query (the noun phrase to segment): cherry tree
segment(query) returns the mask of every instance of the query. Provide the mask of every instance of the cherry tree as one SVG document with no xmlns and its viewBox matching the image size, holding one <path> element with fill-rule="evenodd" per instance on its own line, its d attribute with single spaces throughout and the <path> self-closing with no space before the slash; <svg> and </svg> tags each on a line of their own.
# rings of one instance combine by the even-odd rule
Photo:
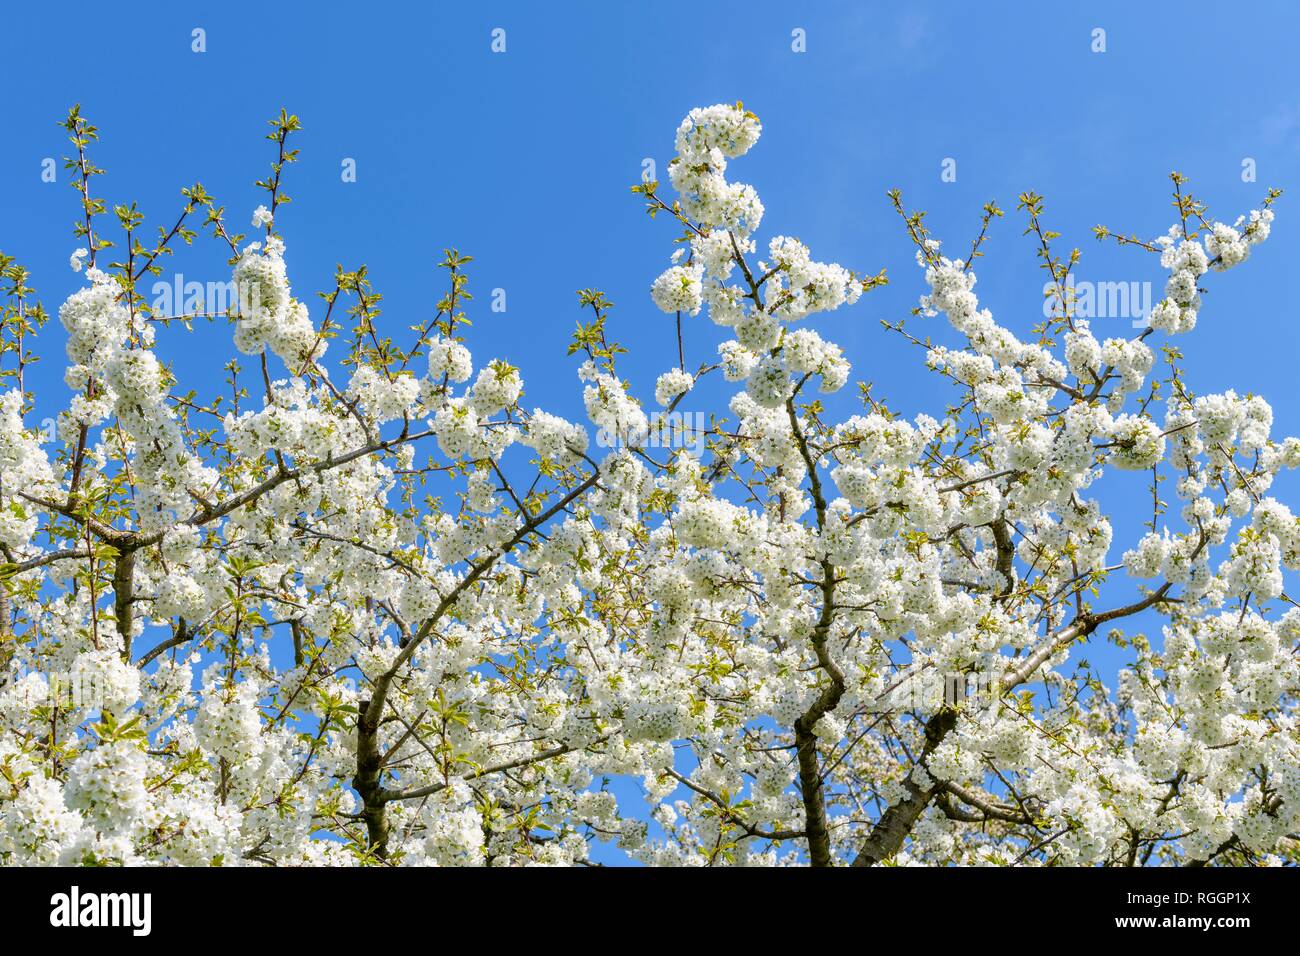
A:
<svg viewBox="0 0 1300 956">
<path fill-rule="evenodd" d="M 447 289 L 429 318 L 386 322 L 366 269 L 340 270 L 313 309 L 290 287 L 284 186 L 299 120 L 285 111 L 270 124 L 275 158 L 247 238 L 200 184 L 184 189 L 181 213 L 152 236 L 139 209 L 97 199 L 96 130 L 75 107 L 66 120 L 80 210 L 72 264 L 86 283 L 59 306 L 72 397 L 49 435 L 33 420 L 33 343 L 51 339 L 27 270 L 6 256 L 0 425 L 0 862 L 15 864 L 585 864 L 602 841 L 644 864 L 1177 864 L 1293 862 L 1300 823 L 1300 751 L 1294 713 L 1300 609 L 1284 592 L 1283 568 L 1300 567 L 1300 521 L 1268 492 L 1279 471 L 1300 465 L 1300 440 L 1271 438 L 1271 408 L 1260 396 L 1191 394 L 1172 338 L 1197 325 L 1202 282 L 1243 262 L 1270 233 L 1274 193 L 1233 225 L 1215 219 L 1175 173 L 1176 222 L 1154 241 L 1097 229 L 1167 273 L 1165 290 L 1141 335 L 1099 339 L 1077 312 L 1069 276 L 1079 253 L 1057 256 L 1038 195 L 1019 197 L 1029 236 L 1052 282 L 1053 317 L 1015 333 L 979 304 L 973 267 L 1003 210 L 990 203 L 966 255 L 950 258 L 897 193 L 891 196 L 925 283 L 916 318 L 890 324 L 936 378 L 942 408 L 906 421 L 866 386 L 831 403 L 858 413 L 834 420 L 823 397 L 850 385 L 850 359 L 814 329 L 816 315 L 850 305 L 887 278 L 822 262 L 792 236 L 757 239 L 764 209 L 754 188 L 726 176 L 760 137 L 759 119 L 738 104 L 692 110 L 677 130 L 669 198 L 655 181 L 633 187 L 658 224 L 670 223 L 677 252 L 649 291 L 681 360 L 652 383 L 624 380 L 609 299 L 594 289 L 579 293 L 582 320 L 568 347 L 586 418 L 576 422 L 525 404 L 521 371 L 500 359 L 476 363 L 464 342 L 471 258 L 450 250 L 441 261 Z M 207 233 L 228 253 L 233 299 L 217 316 L 156 309 L 141 291 L 176 248 Z M 184 389 L 170 364 L 201 319 L 230 322 L 235 352 L 214 395 Z M 1121 543 L 1090 488 L 1110 469 L 1150 475 L 1150 523 Z M 703 360 L 688 349 L 706 318 L 731 337 Z M 731 396 L 701 424 L 675 414 L 712 389 Z M 1113 643 L 1119 673 L 1101 674 L 1082 661 L 1088 643 Z M 614 796 L 609 780 L 635 778 L 644 797 Z"/>
</svg>

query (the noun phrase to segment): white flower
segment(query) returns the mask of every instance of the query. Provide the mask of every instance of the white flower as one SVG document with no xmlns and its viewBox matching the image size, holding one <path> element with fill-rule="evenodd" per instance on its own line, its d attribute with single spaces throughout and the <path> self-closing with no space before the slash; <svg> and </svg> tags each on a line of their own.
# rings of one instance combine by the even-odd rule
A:
<svg viewBox="0 0 1300 956">
<path fill-rule="evenodd" d="M 98 268 L 58 308 L 69 358 L 53 389 L 0 391 L 0 533 L 7 628 L 0 653 L 0 865 L 577 865 L 602 841 L 647 865 L 785 865 L 856 857 L 874 820 L 941 783 L 949 792 L 896 833 L 895 865 L 1116 865 L 1150 849 L 1150 864 L 1282 862 L 1300 825 L 1300 741 L 1296 721 L 1300 611 L 1283 598 L 1287 572 L 1300 570 L 1300 519 L 1284 501 L 1300 452 L 1281 408 L 1246 390 L 1192 394 L 1204 369 L 1153 370 L 1161 335 L 1192 332 L 1219 270 L 1243 263 L 1272 230 L 1268 207 L 1231 222 L 1180 223 L 1153 243 L 1167 278 L 1145 333 L 1100 340 L 1081 315 L 1023 341 L 980 300 L 973 263 L 941 256 L 938 240 L 916 234 L 925 314 L 944 318 L 891 350 L 820 314 L 855 302 L 865 282 L 789 234 L 755 241 L 762 205 L 752 187 L 727 177 L 760 136 L 758 120 L 737 104 L 692 111 L 680 128 L 669 173 L 688 235 L 651 291 L 659 308 L 707 315 L 726 331 L 683 338 L 697 376 L 673 367 L 653 381 L 658 405 L 692 411 L 646 414 L 644 369 L 585 324 L 574 341 L 584 422 L 523 406 L 522 373 L 500 358 L 474 366 L 459 292 L 426 318 L 352 314 L 319 328 L 291 288 L 283 241 L 271 235 L 237 254 L 234 346 L 257 359 L 238 373 L 226 353 L 201 356 L 229 376 L 217 393 L 191 390 L 182 341 Z M 837 328 L 874 365 L 910 357 L 926 385 L 888 400 L 876 383 L 827 401 L 851 376 L 848 351 L 825 337 Z M 816 757 L 831 825 L 824 838 L 761 839 L 809 830 L 795 749 Z M 607 780 L 633 779 L 646 799 L 620 803 Z M 866 816 L 846 812 L 841 796 L 866 786 Z M 994 825 L 975 812 L 986 801 L 1008 805 Z M 1114 649 L 1096 670 L 1085 637 Z M 346 354 L 326 363 L 323 341 L 337 334 Z"/>
<path fill-rule="evenodd" d="M 694 377 L 681 369 L 673 369 L 660 375 L 656 382 L 655 394 L 657 403 L 663 406 L 668 406 L 679 396 L 688 391 L 694 383 Z"/>
<path fill-rule="evenodd" d="M 429 374 L 436 379 L 446 376 L 451 383 L 458 383 L 466 381 L 472 373 L 472 361 L 470 352 L 462 343 L 438 336 L 429 344 Z"/>
<path fill-rule="evenodd" d="M 702 267 L 698 265 L 670 267 L 656 279 L 651 288 L 651 295 L 656 305 L 664 312 L 684 311 L 691 315 L 698 314 L 702 304 Z"/>
</svg>

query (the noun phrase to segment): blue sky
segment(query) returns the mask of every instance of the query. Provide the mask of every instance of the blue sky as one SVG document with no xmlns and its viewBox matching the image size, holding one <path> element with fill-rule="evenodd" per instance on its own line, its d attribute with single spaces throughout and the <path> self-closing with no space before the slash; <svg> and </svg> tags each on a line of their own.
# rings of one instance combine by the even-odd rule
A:
<svg viewBox="0 0 1300 956">
<path fill-rule="evenodd" d="M 941 412 L 946 396 L 916 350 L 878 326 L 906 316 L 924 286 L 885 190 L 898 186 L 951 251 L 967 249 L 985 200 L 1004 206 L 979 267 L 981 301 L 1022 336 L 1040 317 L 1043 280 L 1014 198 L 1028 188 L 1047 196 L 1046 223 L 1083 250 L 1079 279 L 1163 282 L 1158 264 L 1143 254 L 1099 245 L 1088 230 L 1099 222 L 1149 239 L 1171 225 L 1167 173 L 1178 168 L 1215 213 L 1229 220 L 1257 205 L 1269 185 L 1294 190 L 1300 151 L 1300 59 L 1293 54 L 1300 9 L 1285 3 L 1159 5 L 1127 3 L 696 4 L 658 7 L 610 3 L 355 4 L 287 2 L 266 5 L 139 3 L 129 10 L 72 2 L 56 13 L 32 3 L 7 11 L 5 148 L 0 151 L 0 251 L 17 256 L 50 311 L 80 283 L 67 266 L 77 205 L 61 168 L 56 186 L 40 181 L 41 160 L 68 153 L 59 121 L 75 101 L 102 132 L 93 159 L 109 171 L 95 186 L 110 203 L 139 200 L 151 230 L 177 216 L 181 187 L 201 180 L 245 233 L 272 155 L 264 123 L 284 105 L 302 118 L 301 161 L 286 172 L 293 203 L 278 216 L 296 294 L 321 314 L 313 292 L 330 288 L 335 264 L 368 266 L 394 336 L 428 317 L 444 286 L 435 264 L 449 245 L 473 255 L 470 345 L 480 361 L 498 355 L 523 369 L 527 403 L 577 417 L 580 389 L 563 349 L 579 313 L 574 290 L 598 286 L 617 304 L 609 332 L 633 351 L 622 370 L 650 401 L 655 376 L 676 362 L 671 320 L 654 309 L 647 290 L 673 250 L 670 223 L 650 221 L 629 189 L 648 157 L 665 171 L 677 122 L 693 106 L 741 100 L 764 121 L 764 138 L 729 174 L 756 186 L 767 208 L 759 243 L 776 234 L 797 234 L 818 257 L 871 273 L 887 267 L 891 283 L 851 308 L 817 319 L 820 332 L 845 347 L 859 377 L 903 413 Z M 1277 436 L 1300 432 L 1300 403 L 1294 387 L 1298 338 L 1290 298 L 1277 293 L 1300 249 L 1294 196 L 1281 199 L 1273 237 L 1239 270 L 1211 277 L 1199 328 L 1179 339 L 1193 391 L 1255 391 L 1274 404 Z M 200 394 L 214 390 L 233 351 L 225 325 L 160 335 L 159 351 Z M 44 363 L 30 379 L 41 418 L 62 408 L 62 331 L 54 321 L 36 343 Z M 228 279 L 223 249 L 206 237 L 167 262 L 167 269 L 204 282 Z M 723 336 L 702 317 L 687 326 L 688 364 L 707 359 Z M 1106 487 L 1112 511 L 1132 515 L 1144 489 L 1122 482 Z M 1128 319 L 1096 320 L 1101 336 L 1131 334 Z M 506 290 L 506 313 L 487 311 L 491 289 Z M 492 29 L 505 29 L 506 52 L 491 52 Z M 341 181 L 343 159 L 356 160 L 357 182 Z M 944 159 L 956 159 L 956 182 L 940 181 Z M 206 53 L 191 51 L 193 29 L 206 31 Z M 1256 161 L 1257 182 L 1242 182 L 1243 159 Z M 1092 52 L 1094 28 L 1106 30 L 1106 52 Z M 791 50 L 794 29 L 806 31 L 806 53 Z M 935 318 L 923 331 L 947 338 Z"/>
</svg>

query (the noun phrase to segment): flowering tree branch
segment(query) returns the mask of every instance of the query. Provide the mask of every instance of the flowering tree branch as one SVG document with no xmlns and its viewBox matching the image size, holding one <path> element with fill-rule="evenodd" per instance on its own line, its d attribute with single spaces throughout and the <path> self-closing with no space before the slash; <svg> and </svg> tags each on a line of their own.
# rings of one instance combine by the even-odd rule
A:
<svg viewBox="0 0 1300 956">
<path fill-rule="evenodd" d="M 270 123 L 271 165 L 247 240 L 201 183 L 188 186 L 148 243 L 143 210 L 96 199 L 98 130 L 75 108 L 65 123 L 79 208 L 71 266 L 87 280 L 47 319 L 26 268 L 0 254 L 0 862 L 28 864 L 590 865 L 597 842 L 648 865 L 1228 865 L 1297 862 L 1300 826 L 1300 611 L 1283 584 L 1300 565 L 1300 519 L 1272 493 L 1278 475 L 1300 466 L 1300 438 L 1275 436 L 1272 409 L 1253 393 L 1193 394 L 1175 338 L 1215 319 L 1200 298 L 1213 274 L 1240 266 L 1271 233 L 1276 191 L 1242 218 L 1223 222 L 1173 174 L 1175 223 L 1155 239 L 1097 229 L 1163 271 L 1164 290 L 1140 334 L 1101 336 L 1071 282 L 1082 252 L 1059 253 L 1043 196 L 1020 195 L 1027 247 L 1047 275 L 1045 321 L 1029 329 L 1000 323 L 976 295 L 976 264 L 1000 239 L 1001 208 L 988 202 L 964 259 L 947 256 L 920 213 L 890 193 L 925 292 L 910 317 L 882 322 L 933 375 L 931 413 L 905 418 L 865 381 L 853 393 L 851 356 L 817 332 L 818 318 L 886 285 L 887 275 L 820 261 L 790 234 L 757 241 L 765 210 L 755 188 L 730 176 L 763 131 L 756 116 L 739 103 L 692 110 L 677 130 L 667 181 L 634 185 L 648 215 L 672 229 L 676 252 L 648 286 L 673 363 L 651 382 L 627 371 L 620 313 L 602 290 L 581 289 L 571 343 L 581 409 L 574 420 L 523 403 L 523 371 L 501 358 L 476 362 L 466 342 L 472 257 L 444 249 L 442 293 L 429 315 L 394 323 L 366 265 L 338 266 L 314 310 L 289 281 L 298 117 L 283 109 Z M 142 285 L 201 232 L 214 239 L 224 282 L 195 302 L 145 297 Z M 189 389 L 167 362 L 197 321 L 228 322 L 233 349 L 220 381 Z M 66 352 L 67 401 L 51 434 L 33 427 L 32 361 L 52 333 Z M 1099 489 L 1114 472 L 1140 472 L 1142 515 L 1107 514 Z M 1097 673 L 1080 648 L 1113 644 L 1117 673 Z M 616 777 L 638 779 L 645 802 L 620 800 Z"/>
</svg>

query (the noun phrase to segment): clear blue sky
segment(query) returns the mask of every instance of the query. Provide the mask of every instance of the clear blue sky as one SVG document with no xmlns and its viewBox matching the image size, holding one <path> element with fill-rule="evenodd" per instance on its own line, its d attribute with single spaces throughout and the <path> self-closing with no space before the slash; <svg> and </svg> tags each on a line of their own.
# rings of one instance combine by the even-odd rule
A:
<svg viewBox="0 0 1300 956">
<path fill-rule="evenodd" d="M 67 267 L 77 206 L 62 169 L 56 186 L 40 182 L 41 159 L 68 153 L 59 121 L 75 101 L 102 132 L 93 158 L 109 172 L 95 186 L 110 203 L 139 200 L 150 228 L 175 219 L 182 186 L 201 180 L 244 232 L 271 157 L 265 121 L 284 106 L 302 117 L 301 161 L 286 174 L 293 201 L 279 216 L 295 292 L 321 314 L 313 292 L 330 288 L 334 265 L 368 265 L 394 335 L 427 318 L 444 285 L 435 264 L 446 245 L 473 254 L 470 344 L 479 360 L 498 355 L 523 368 L 528 403 L 577 416 L 579 390 L 563 346 L 579 315 L 574 290 L 599 286 L 617 303 L 610 332 L 634 352 L 624 369 L 650 401 L 654 377 L 676 361 L 670 319 L 653 308 L 647 289 L 672 252 L 670 223 L 649 221 L 628 189 L 648 156 L 665 170 L 677 122 L 693 106 L 742 100 L 763 119 L 764 137 L 730 174 L 755 185 L 768 208 L 760 237 L 797 234 L 819 258 L 890 275 L 890 286 L 817 323 L 897 410 L 941 412 L 946 397 L 915 351 L 877 324 L 905 316 L 924 287 L 909 244 L 883 193 L 897 185 L 952 251 L 968 248 L 983 202 L 995 198 L 1008 212 L 986 247 L 978 292 L 1003 323 L 1025 336 L 1041 315 L 1042 282 L 1014 197 L 1029 188 L 1047 196 L 1047 223 L 1084 250 L 1079 279 L 1162 282 L 1159 265 L 1142 254 L 1099 245 L 1088 230 L 1100 222 L 1150 239 L 1171 224 L 1167 172 L 1179 168 L 1216 214 L 1230 220 L 1258 203 L 1268 185 L 1295 191 L 1300 150 L 1300 9 L 1284 2 L 1155 4 L 775 3 L 660 5 L 605 3 L 374 4 L 285 2 L 274 4 L 25 4 L 6 11 L 4 149 L 0 151 L 0 250 L 18 257 L 50 311 L 81 281 Z M 1298 197 L 1282 198 L 1273 236 L 1243 268 L 1211 277 L 1199 328 L 1180 339 L 1194 391 L 1253 390 L 1273 402 L 1277 434 L 1300 433 L 1300 403 L 1294 385 L 1298 334 L 1289 296 L 1276 294 L 1300 252 Z M 215 386 L 232 351 L 225 325 L 187 337 L 178 330 L 161 334 L 159 350 L 201 394 Z M 62 408 L 62 331 L 54 321 L 38 342 L 44 365 L 31 379 L 40 418 Z M 222 249 L 205 237 L 166 264 L 192 280 L 227 280 Z M 706 359 L 722 336 L 702 318 L 688 328 L 688 362 Z M 1127 514 L 1144 491 L 1137 484 L 1108 486 L 1111 510 Z M 1131 334 L 1125 318 L 1095 321 L 1101 336 Z M 491 288 L 507 290 L 507 313 L 486 310 Z M 943 159 L 957 160 L 957 182 L 940 182 Z M 1258 182 L 1242 183 L 1242 160 L 1256 160 Z M 357 182 L 341 182 L 342 159 L 356 160 Z M 491 52 L 492 29 L 506 30 L 506 53 Z M 206 30 L 206 53 L 191 52 L 193 28 Z M 1092 30 L 1106 30 L 1106 53 L 1092 53 Z M 791 51 L 793 29 L 806 30 L 806 53 Z"/>
</svg>

